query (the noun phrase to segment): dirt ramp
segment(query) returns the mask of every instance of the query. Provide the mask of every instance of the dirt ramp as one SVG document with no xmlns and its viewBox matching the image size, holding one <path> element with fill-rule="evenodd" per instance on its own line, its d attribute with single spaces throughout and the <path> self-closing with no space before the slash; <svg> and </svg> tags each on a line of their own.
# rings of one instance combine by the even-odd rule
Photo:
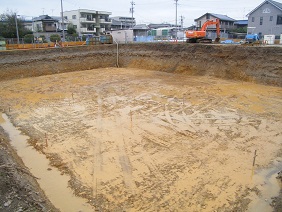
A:
<svg viewBox="0 0 282 212">
<path fill-rule="evenodd" d="M 133 44 L 119 45 L 119 67 L 126 67 L 162 71 L 172 73 L 182 73 L 187 75 L 212 76 L 225 79 L 248 81 L 271 85 L 282 86 L 282 47 L 268 47 L 263 46 L 255 47 L 250 47 L 235 45 L 189 45 L 185 43 L 172 44 L 170 43 L 149 43 L 147 44 Z M 117 56 L 117 45 L 102 45 L 100 46 L 76 47 L 56 49 L 13 51 L 0 52 L 0 80 L 37 76 L 68 72 L 116 66 Z"/>
</svg>

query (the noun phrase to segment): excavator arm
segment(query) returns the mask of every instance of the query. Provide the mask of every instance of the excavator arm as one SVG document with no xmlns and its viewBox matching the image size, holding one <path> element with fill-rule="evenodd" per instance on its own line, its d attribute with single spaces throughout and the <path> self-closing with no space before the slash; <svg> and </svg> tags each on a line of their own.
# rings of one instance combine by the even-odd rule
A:
<svg viewBox="0 0 282 212">
<path fill-rule="evenodd" d="M 214 20 L 216 21 L 210 20 L 206 21 L 201 28 L 201 30 L 197 31 L 186 31 L 186 37 L 188 38 L 187 43 L 189 40 L 193 42 L 193 41 L 198 42 L 201 40 L 199 39 L 210 40 L 211 43 L 211 39 L 204 39 L 206 36 L 206 31 L 208 26 L 212 25 L 216 25 L 216 29 L 217 37 L 215 40 L 215 42 L 219 42 L 220 38 L 220 23 L 219 19 Z"/>
</svg>

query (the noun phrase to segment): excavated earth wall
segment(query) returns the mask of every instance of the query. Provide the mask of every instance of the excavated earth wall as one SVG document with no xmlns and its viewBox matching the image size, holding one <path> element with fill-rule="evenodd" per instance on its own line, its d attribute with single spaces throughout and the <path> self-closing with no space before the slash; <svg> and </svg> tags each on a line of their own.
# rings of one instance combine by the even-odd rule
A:
<svg viewBox="0 0 282 212">
<path fill-rule="evenodd" d="M 249 46 L 229 45 L 190 45 L 183 43 L 176 44 L 164 43 L 151 43 L 149 44 L 127 44 L 119 45 L 119 67 L 126 67 L 146 69 L 175 73 L 183 73 L 189 75 L 201 75 L 214 76 L 219 78 L 248 81 L 270 85 L 282 86 L 282 47 L 259 46 L 253 47 Z M 99 45 L 101 46 L 75 47 L 56 49 L 44 49 L 13 51 L 6 51 L 0 52 L 0 80 L 6 80 L 10 79 L 44 75 L 106 67 L 112 67 L 116 66 L 117 56 L 117 45 Z"/>
<path fill-rule="evenodd" d="M 76 195 L 87 199 L 89 205 L 100 211 L 121 211 L 125 210 L 144 211 L 170 211 L 174 210 L 185 211 L 271 211 L 270 203 L 277 212 L 281 207 L 281 195 L 273 199 L 280 192 L 276 183 L 271 181 L 275 172 L 281 171 L 282 111 L 281 105 L 282 87 L 282 48 L 272 46 L 210 45 L 189 45 L 185 43 L 119 44 L 119 68 L 114 68 L 117 64 L 117 46 L 113 45 L 44 49 L 0 52 L 0 108 L 17 128 L 30 137 L 29 144 L 46 155 L 52 166 L 58 168 L 62 175 L 69 175 L 71 179 L 68 184 Z M 9 185 L 0 196 L 0 209 L 19 211 L 25 206 L 14 200 L 21 196 L 29 196 L 30 189 L 18 194 L 22 187 L 22 183 L 13 187 Z M 3 159 L 0 163 L 0 175 L 7 176 L 13 167 Z M 0 150 L 9 145 L 9 138 L 0 127 Z M 47 200 L 44 206 L 40 199 L 34 207 L 54 210 Z M 46 197 L 51 201 L 60 199 L 44 190 Z M 0 177 L 2 184 L 11 185 L 12 180 Z M 0 159 L 10 155 L 8 151 L 0 151 Z M 66 195 L 60 205 L 70 205 Z M 9 195 L 14 188 L 18 188 L 14 195 Z M 20 179 L 21 175 L 15 172 L 13 176 Z M 0 125 L 5 122 L 0 113 Z M 28 170 L 22 163 L 20 170 Z M 69 211 L 56 205 L 61 211 Z M 255 153 L 256 163 L 252 161 Z M 46 169 L 47 174 L 53 169 Z M 28 201 L 26 205 L 34 204 Z"/>
</svg>

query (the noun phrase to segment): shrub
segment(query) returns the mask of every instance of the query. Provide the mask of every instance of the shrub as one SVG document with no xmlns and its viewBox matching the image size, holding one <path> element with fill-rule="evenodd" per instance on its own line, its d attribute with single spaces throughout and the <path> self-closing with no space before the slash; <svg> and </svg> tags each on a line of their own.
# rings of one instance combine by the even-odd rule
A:
<svg viewBox="0 0 282 212">
<path fill-rule="evenodd" d="M 27 43 L 32 43 L 34 39 L 34 35 L 32 34 L 28 34 L 24 36 L 24 42 Z"/>
<path fill-rule="evenodd" d="M 51 36 L 50 34 L 50 41 L 52 42 L 56 42 L 57 40 L 57 42 L 61 41 L 61 39 L 60 35 L 56 34 L 52 34 Z"/>
<path fill-rule="evenodd" d="M 40 38 L 42 38 L 42 42 L 45 43 L 47 43 L 46 37 L 44 35 L 40 35 Z"/>
</svg>

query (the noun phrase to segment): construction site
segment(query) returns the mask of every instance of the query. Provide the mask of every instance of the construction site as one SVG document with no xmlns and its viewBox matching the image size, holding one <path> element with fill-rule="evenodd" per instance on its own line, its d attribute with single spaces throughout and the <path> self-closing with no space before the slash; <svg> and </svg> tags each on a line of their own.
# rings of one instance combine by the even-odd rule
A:
<svg viewBox="0 0 282 212">
<path fill-rule="evenodd" d="M 0 198 L 0 211 L 18 211 L 30 208 L 34 211 L 274 211 L 281 211 L 282 206 L 281 183 L 282 157 L 282 48 L 278 46 L 255 46 L 208 44 L 166 43 L 148 43 L 140 44 L 104 45 L 26 50 L 4 51 L 0 52 L 0 141 L 0 173 L 13 172 L 13 177 L 21 179 L 27 177 L 34 181 L 27 195 L 30 202 L 20 203 L 19 194 L 8 190 Z M 16 160 L 12 163 L 4 160 L 9 155 Z M 32 184 L 28 181 L 24 186 Z"/>
</svg>

